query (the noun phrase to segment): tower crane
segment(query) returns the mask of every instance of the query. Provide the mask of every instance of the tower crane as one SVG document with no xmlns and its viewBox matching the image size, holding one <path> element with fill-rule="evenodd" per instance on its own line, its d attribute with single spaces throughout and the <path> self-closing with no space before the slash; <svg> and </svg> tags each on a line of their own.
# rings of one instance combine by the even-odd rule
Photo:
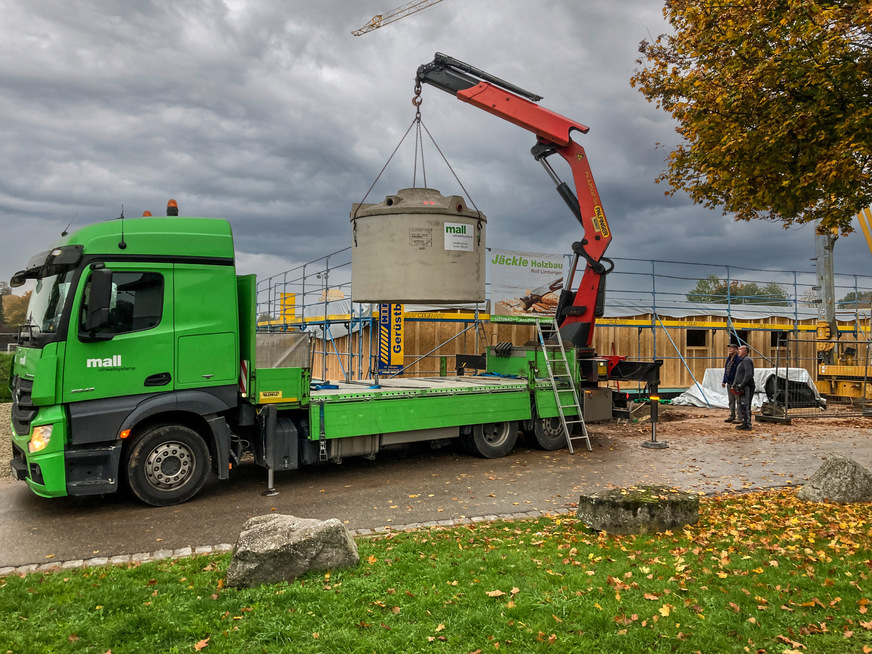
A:
<svg viewBox="0 0 872 654">
<path fill-rule="evenodd" d="M 412 0 L 384 14 L 380 14 L 373 17 L 367 24 L 360 28 L 352 31 L 352 35 L 360 36 L 386 25 L 423 10 L 444 0 Z"/>
</svg>

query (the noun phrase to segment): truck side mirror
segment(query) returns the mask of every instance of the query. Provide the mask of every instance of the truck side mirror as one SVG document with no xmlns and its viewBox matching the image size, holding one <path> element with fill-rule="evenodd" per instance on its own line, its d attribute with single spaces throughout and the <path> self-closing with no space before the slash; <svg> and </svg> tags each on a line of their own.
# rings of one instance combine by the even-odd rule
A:
<svg viewBox="0 0 872 654">
<path fill-rule="evenodd" d="M 92 271 L 90 279 L 90 288 L 85 326 L 85 330 L 89 332 L 108 326 L 112 289 L 112 280 L 113 274 L 110 269 L 101 268 Z"/>
</svg>

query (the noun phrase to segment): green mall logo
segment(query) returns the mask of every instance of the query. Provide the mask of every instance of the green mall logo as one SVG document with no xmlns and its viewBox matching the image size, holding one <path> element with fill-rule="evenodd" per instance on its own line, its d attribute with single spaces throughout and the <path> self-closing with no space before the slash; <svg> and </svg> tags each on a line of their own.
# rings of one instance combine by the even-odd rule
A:
<svg viewBox="0 0 872 654">
<path fill-rule="evenodd" d="M 122 364 L 121 355 L 113 355 L 112 357 L 103 359 L 95 358 L 86 360 L 86 364 L 87 368 L 120 367 Z"/>
<path fill-rule="evenodd" d="M 467 225 L 459 225 L 455 226 L 446 224 L 445 227 L 445 234 L 458 234 L 465 235 L 467 232 Z"/>
</svg>

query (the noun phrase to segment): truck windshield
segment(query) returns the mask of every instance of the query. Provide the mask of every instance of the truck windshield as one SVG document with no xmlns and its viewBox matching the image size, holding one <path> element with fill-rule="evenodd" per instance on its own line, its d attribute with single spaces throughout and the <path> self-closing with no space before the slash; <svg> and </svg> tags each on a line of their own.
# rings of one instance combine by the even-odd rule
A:
<svg viewBox="0 0 872 654">
<path fill-rule="evenodd" d="M 56 334 L 60 325 L 67 294 L 69 292 L 74 274 L 74 270 L 68 270 L 63 272 L 38 279 L 28 305 L 26 326 L 34 337 Z"/>
</svg>

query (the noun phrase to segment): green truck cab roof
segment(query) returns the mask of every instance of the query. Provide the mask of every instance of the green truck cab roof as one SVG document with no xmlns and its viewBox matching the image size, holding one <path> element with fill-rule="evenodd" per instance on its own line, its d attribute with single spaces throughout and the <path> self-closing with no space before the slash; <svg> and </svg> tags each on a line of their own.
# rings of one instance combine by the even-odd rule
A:
<svg viewBox="0 0 872 654">
<path fill-rule="evenodd" d="M 127 256 L 197 257 L 233 259 L 234 254 L 232 233 L 230 223 L 222 218 L 174 217 L 150 217 L 117 219 L 85 226 L 53 243 L 52 248 L 68 245 L 83 245 L 83 255 L 120 254 Z"/>
</svg>

